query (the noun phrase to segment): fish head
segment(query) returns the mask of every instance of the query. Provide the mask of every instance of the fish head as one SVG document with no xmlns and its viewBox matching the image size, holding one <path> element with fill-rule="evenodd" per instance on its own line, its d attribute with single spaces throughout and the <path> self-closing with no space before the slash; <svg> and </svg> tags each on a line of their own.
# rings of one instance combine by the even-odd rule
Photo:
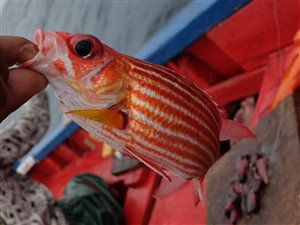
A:
<svg viewBox="0 0 300 225">
<path fill-rule="evenodd" d="M 76 33 L 69 33 L 61 31 L 44 31 L 38 28 L 34 35 L 34 41 L 40 50 L 38 54 L 32 59 L 23 63 L 23 67 L 28 67 L 45 75 L 61 103 L 63 111 L 90 109 L 106 109 L 118 103 L 124 98 L 127 87 L 124 76 L 122 65 L 118 59 L 119 55 L 116 51 L 101 43 L 99 39 L 91 35 Z"/>
</svg>

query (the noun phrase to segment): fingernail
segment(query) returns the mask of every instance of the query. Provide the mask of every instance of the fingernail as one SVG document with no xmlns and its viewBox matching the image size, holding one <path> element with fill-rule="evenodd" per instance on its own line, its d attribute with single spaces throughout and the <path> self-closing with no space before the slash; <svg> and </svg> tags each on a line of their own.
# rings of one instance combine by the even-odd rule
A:
<svg viewBox="0 0 300 225">
<path fill-rule="evenodd" d="M 18 61 L 20 62 L 20 63 L 28 60 L 33 58 L 38 52 L 38 48 L 35 45 L 31 44 L 28 44 L 24 45 L 24 46 L 20 48 Z"/>
</svg>

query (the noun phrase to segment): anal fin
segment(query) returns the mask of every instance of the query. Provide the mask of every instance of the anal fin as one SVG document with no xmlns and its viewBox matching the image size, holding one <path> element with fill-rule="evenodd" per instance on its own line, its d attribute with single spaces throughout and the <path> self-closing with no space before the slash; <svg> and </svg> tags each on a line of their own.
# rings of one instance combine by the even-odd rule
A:
<svg viewBox="0 0 300 225">
<path fill-rule="evenodd" d="M 171 179 L 172 180 L 171 182 L 164 179 L 162 180 L 161 181 L 159 185 L 154 192 L 153 196 L 157 198 L 162 198 L 179 190 L 186 185 L 189 181 L 186 180 L 182 178 L 180 178 L 170 173 L 168 173 L 168 175 Z"/>
<path fill-rule="evenodd" d="M 126 147 L 126 151 L 129 153 L 135 158 L 140 161 L 147 166 L 163 177 L 165 179 L 169 181 L 171 181 L 170 177 L 164 172 L 162 168 L 154 163 L 149 161 L 149 160 L 146 159 L 142 156 L 127 148 Z"/>
</svg>

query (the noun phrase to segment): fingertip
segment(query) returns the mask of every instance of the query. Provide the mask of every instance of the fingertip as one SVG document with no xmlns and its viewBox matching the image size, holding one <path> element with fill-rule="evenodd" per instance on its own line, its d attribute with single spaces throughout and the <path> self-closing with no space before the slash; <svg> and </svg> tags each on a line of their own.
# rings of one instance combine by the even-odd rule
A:
<svg viewBox="0 0 300 225">
<path fill-rule="evenodd" d="M 43 90 L 47 87 L 48 83 L 47 79 L 41 74 L 36 72 L 35 71 L 36 75 L 33 75 L 36 77 L 35 82 L 35 88 L 36 92 L 35 94 L 42 91 Z"/>
<path fill-rule="evenodd" d="M 10 113 L 14 111 L 23 104 L 36 94 L 40 92 L 47 86 L 47 82 L 46 78 L 42 75 L 36 72 L 26 69 L 18 68 L 10 70 L 8 79 L 6 83 L 0 78 L 0 90 L 1 94 L 0 101 L 1 99 L 0 118 L 0 122 Z"/>
<path fill-rule="evenodd" d="M 48 84 L 48 81 L 44 75 L 38 72 L 28 69 L 23 69 L 26 70 L 26 76 L 28 76 L 28 78 L 32 80 L 32 81 L 31 85 L 35 87 L 38 91 L 38 92 L 43 90 L 44 89 L 45 89 Z M 20 67 L 19 69 L 21 69 Z"/>
<path fill-rule="evenodd" d="M 37 46 L 31 43 L 27 44 L 26 44 L 20 48 L 17 61 L 20 63 L 24 62 L 31 59 L 37 54 L 39 50 Z"/>
<path fill-rule="evenodd" d="M 38 52 L 38 48 L 34 43 L 27 39 L 23 37 L 15 36 L 0 36 L 0 50 L 8 65 L 9 66 L 11 66 L 17 63 L 20 63 L 30 59 L 35 56 Z"/>
</svg>

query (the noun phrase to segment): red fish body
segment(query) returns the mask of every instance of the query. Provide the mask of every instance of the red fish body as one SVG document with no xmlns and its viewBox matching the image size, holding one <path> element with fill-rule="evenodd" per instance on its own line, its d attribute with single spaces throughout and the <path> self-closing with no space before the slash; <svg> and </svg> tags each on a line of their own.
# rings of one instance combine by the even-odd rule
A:
<svg viewBox="0 0 300 225">
<path fill-rule="evenodd" d="M 102 43 L 94 37 L 81 34 L 71 34 L 63 32 L 45 32 L 38 30 L 35 34 L 35 41 L 40 49 L 40 53 L 33 59 L 23 64 L 42 73 L 47 77 L 61 103 L 62 110 L 82 127 L 99 138 L 110 146 L 139 160 L 169 180 L 164 171 L 169 171 L 185 179 L 193 179 L 200 195 L 201 181 L 208 170 L 219 157 L 219 146 L 220 134 L 224 137 L 253 137 L 252 133 L 245 127 L 236 123 L 221 119 L 220 111 L 217 106 L 209 96 L 184 77 L 164 67 L 152 64 L 118 53 Z"/>
<path fill-rule="evenodd" d="M 129 115 L 130 120 L 128 124 L 132 137 L 132 144 L 134 144 L 131 148 L 143 157 L 155 163 L 161 167 L 174 172 L 178 175 L 186 179 L 191 179 L 197 177 L 203 177 L 210 166 L 217 160 L 219 152 L 219 137 L 221 126 L 221 121 L 219 115 L 219 111 L 214 103 L 207 95 L 197 88 L 184 78 L 173 72 L 162 67 L 124 57 L 123 59 L 129 67 L 129 75 L 134 84 L 130 87 L 129 104 Z"/>
</svg>

